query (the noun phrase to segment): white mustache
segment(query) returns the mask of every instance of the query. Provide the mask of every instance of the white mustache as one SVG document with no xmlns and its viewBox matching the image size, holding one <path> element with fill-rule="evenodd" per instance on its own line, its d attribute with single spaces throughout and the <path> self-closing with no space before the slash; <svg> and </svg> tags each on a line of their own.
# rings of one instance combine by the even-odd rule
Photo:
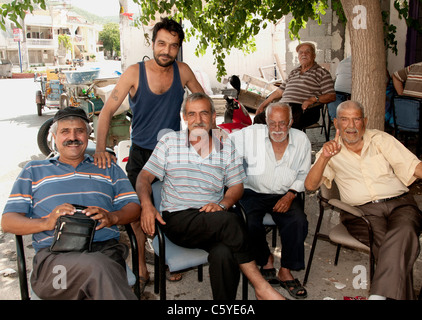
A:
<svg viewBox="0 0 422 320">
<path fill-rule="evenodd" d="M 355 133 L 358 133 L 358 131 L 355 127 L 354 129 L 346 129 L 345 132 L 348 133 L 353 133 L 351 134 Z"/>
</svg>

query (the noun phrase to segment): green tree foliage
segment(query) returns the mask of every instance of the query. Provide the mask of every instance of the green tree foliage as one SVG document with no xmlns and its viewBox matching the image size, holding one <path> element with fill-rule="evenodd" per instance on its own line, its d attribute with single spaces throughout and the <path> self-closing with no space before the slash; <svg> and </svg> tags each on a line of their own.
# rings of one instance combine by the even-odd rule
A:
<svg viewBox="0 0 422 320">
<path fill-rule="evenodd" d="M 197 56 L 203 54 L 211 46 L 214 58 L 214 62 L 217 66 L 217 77 L 221 78 L 225 74 L 224 59 L 233 48 L 239 49 L 246 53 L 253 52 L 256 48 L 254 38 L 262 28 L 266 27 L 268 22 L 275 23 L 284 16 L 291 13 L 293 18 L 289 24 L 289 33 L 291 38 L 299 38 L 299 31 L 306 27 L 306 22 L 310 20 L 321 21 L 321 16 L 325 14 L 329 4 L 329 0 L 211 0 L 207 1 L 197 0 L 132 0 L 142 7 L 142 15 L 139 19 L 139 23 L 146 24 L 155 18 L 156 12 L 167 15 L 173 15 L 173 17 L 182 21 L 188 20 L 193 26 L 186 30 L 187 38 L 194 37 L 200 41 L 195 52 Z M 396 28 L 388 23 L 388 13 L 384 13 L 384 38 L 386 47 L 397 53 L 395 34 Z M 394 5 L 399 14 L 399 18 L 404 18 L 409 26 L 417 27 L 417 30 L 422 31 L 416 20 L 408 16 L 408 0 L 395 0 Z M 344 14 L 340 0 L 331 0 L 332 9 L 339 15 L 340 21 L 347 22 Z"/>
<path fill-rule="evenodd" d="M 315 1 L 311 0 L 297 0 L 293 1 L 279 0 L 227 0 L 223 1 L 217 0 L 206 1 L 198 0 L 155 0 L 148 1 L 132 0 L 141 6 L 142 12 L 139 22 L 146 25 L 150 20 L 154 20 L 156 12 L 169 15 L 175 7 L 176 11 L 174 18 L 181 20 L 187 20 L 193 25 L 186 30 L 187 38 L 194 37 L 199 41 L 195 54 L 198 56 L 204 53 L 208 47 L 211 47 L 214 58 L 214 62 L 217 66 L 217 77 L 221 78 L 226 72 L 224 65 L 225 56 L 234 48 L 241 50 L 246 54 L 252 52 L 256 49 L 254 38 L 262 28 L 266 28 L 268 22 L 276 22 L 287 14 L 292 13 L 293 19 L 289 25 L 291 36 L 297 36 L 300 29 L 305 27 L 308 19 L 319 21 L 328 5 L 328 0 Z"/>
<path fill-rule="evenodd" d="M 59 46 L 61 46 L 67 51 L 69 50 L 73 52 L 73 44 L 70 36 L 66 34 L 61 34 L 58 36 L 58 40 Z"/>
<path fill-rule="evenodd" d="M 105 25 L 104 25 L 103 29 L 99 34 L 99 40 L 103 42 L 104 50 L 108 52 L 112 55 L 113 55 L 113 51 L 116 55 L 120 55 L 120 34 L 119 25 L 116 23 L 109 23 Z"/>
<path fill-rule="evenodd" d="M 19 22 L 19 20 L 24 18 L 27 12 L 32 12 L 38 5 L 41 9 L 46 10 L 46 5 L 45 0 L 14 0 L 9 3 L 4 3 L 0 5 L 0 27 L 6 32 L 5 21 L 6 17 L 7 18 L 14 22 L 18 28 L 22 28 Z"/>
</svg>

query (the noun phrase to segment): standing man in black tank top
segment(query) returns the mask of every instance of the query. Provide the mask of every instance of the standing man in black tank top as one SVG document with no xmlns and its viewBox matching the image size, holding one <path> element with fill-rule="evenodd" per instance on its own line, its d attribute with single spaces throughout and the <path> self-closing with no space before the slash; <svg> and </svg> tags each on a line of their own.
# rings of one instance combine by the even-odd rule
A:
<svg viewBox="0 0 422 320">
<path fill-rule="evenodd" d="M 126 169 L 130 181 L 135 190 L 137 176 L 149 158 L 159 138 L 160 131 L 164 129 L 180 131 L 180 111 L 186 86 L 192 92 L 205 92 L 186 63 L 175 61 L 184 38 L 184 33 L 180 24 L 173 20 L 165 18 L 154 26 L 152 37 L 154 59 L 129 66 L 122 75 L 105 104 L 99 117 L 97 132 L 96 152 L 94 156 L 94 163 L 98 166 L 104 168 L 117 160 L 106 151 L 106 138 L 112 117 L 128 94 L 133 116 L 131 135 L 132 144 Z M 145 245 L 146 237 L 142 230 L 139 221 L 132 224 L 139 246 L 141 287 L 144 288 L 149 279 L 149 274 L 146 266 L 145 255 Z"/>
</svg>

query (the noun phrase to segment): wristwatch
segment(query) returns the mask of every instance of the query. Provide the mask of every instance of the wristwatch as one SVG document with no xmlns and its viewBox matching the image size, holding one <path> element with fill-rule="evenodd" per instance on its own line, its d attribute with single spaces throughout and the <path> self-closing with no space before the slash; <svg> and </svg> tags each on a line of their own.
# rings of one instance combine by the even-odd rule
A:
<svg viewBox="0 0 422 320">
<path fill-rule="evenodd" d="M 218 203 L 219 206 L 225 211 L 227 211 L 227 207 L 223 204 L 222 203 Z"/>
<path fill-rule="evenodd" d="M 290 189 L 287 191 L 293 193 L 296 198 L 298 192 L 296 190 Z"/>
<path fill-rule="evenodd" d="M 315 96 L 315 97 L 317 101 L 315 102 L 319 103 L 320 101 L 319 100 L 319 96 Z"/>
</svg>

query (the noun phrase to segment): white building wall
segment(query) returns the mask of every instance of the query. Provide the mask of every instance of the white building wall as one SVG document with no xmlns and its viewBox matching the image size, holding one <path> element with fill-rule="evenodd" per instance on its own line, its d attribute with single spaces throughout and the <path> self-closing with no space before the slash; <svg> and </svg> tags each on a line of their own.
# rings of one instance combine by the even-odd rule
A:
<svg viewBox="0 0 422 320">
<path fill-rule="evenodd" d="M 398 52 L 396 56 L 391 50 L 388 51 L 387 62 L 387 67 L 390 74 L 394 73 L 396 71 L 405 67 L 406 40 L 407 31 L 407 27 L 406 23 L 404 19 L 399 19 L 397 10 L 394 7 L 394 2 L 395 1 L 391 0 L 390 7 L 390 24 L 396 25 L 396 34 L 397 48 Z"/>
<path fill-rule="evenodd" d="M 246 55 L 239 50 L 232 50 L 231 54 L 226 57 L 225 62 L 226 71 L 228 76 L 235 74 L 241 77 L 244 74 L 260 77 L 259 67 L 271 65 L 275 63 L 274 53 L 278 53 L 282 61 L 284 61 L 284 51 L 285 46 L 284 42 L 284 24 L 280 23 L 277 27 L 270 25 L 265 29 L 260 32 L 256 38 L 256 46 L 257 50 L 253 53 Z M 121 35 L 121 43 L 124 50 L 122 50 L 122 70 L 126 69 L 128 66 L 141 60 L 146 55 L 152 58 L 152 43 L 149 47 L 143 35 L 144 30 L 152 36 L 152 27 L 145 27 L 145 29 L 141 29 L 121 23 L 122 30 Z M 185 41 L 183 45 L 183 61 L 187 63 L 193 71 L 202 71 L 208 76 L 211 88 L 219 89 L 225 86 L 216 78 L 217 68 L 213 63 L 214 61 L 211 48 L 209 48 L 204 56 L 196 57 L 195 50 L 197 43 L 197 39 L 190 39 L 190 41 Z"/>
</svg>

